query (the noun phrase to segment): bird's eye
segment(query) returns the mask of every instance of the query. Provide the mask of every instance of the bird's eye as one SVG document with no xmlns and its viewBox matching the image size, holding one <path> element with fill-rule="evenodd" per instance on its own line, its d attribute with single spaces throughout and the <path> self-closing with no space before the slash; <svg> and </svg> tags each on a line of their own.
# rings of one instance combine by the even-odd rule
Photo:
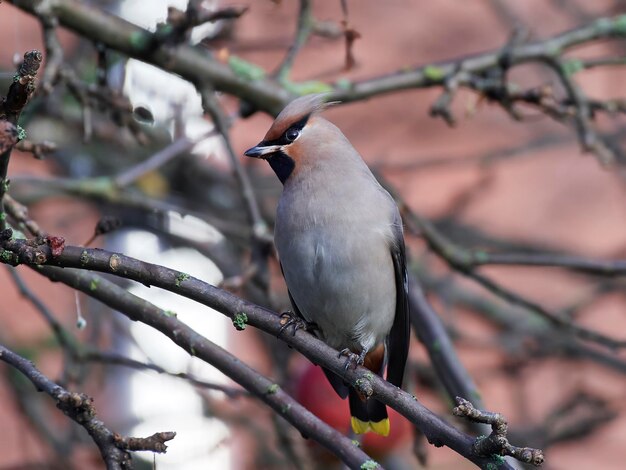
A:
<svg viewBox="0 0 626 470">
<path fill-rule="evenodd" d="M 285 136 L 288 141 L 292 142 L 296 140 L 299 136 L 300 135 L 300 131 L 299 130 L 294 128 L 291 128 L 286 131 Z"/>
</svg>

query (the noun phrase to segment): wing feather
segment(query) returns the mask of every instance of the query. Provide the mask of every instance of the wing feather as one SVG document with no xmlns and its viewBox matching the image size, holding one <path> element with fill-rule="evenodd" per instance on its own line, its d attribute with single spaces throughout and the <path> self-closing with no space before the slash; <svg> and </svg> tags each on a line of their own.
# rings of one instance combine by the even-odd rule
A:
<svg viewBox="0 0 626 470">
<path fill-rule="evenodd" d="M 390 247 L 394 268 L 396 288 L 396 310 L 393 325 L 388 337 L 388 354 L 387 381 L 401 388 L 408 353 L 410 338 L 409 304 L 408 291 L 408 277 L 406 263 L 405 247 L 402 228 L 402 221 L 397 211 L 394 218 L 394 239 Z"/>
</svg>

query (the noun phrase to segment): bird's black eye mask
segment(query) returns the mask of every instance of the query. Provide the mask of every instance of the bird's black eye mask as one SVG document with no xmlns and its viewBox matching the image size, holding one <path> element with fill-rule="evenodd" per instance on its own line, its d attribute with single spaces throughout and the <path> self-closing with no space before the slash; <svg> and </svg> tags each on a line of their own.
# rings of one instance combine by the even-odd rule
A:
<svg viewBox="0 0 626 470">
<path fill-rule="evenodd" d="M 290 144 L 298 138 L 302 130 L 305 126 L 309 119 L 312 114 L 308 114 L 302 118 L 288 128 L 278 139 L 268 140 L 261 141 L 258 145 L 260 147 L 271 146 L 275 145 L 279 146 L 288 145 Z"/>
</svg>

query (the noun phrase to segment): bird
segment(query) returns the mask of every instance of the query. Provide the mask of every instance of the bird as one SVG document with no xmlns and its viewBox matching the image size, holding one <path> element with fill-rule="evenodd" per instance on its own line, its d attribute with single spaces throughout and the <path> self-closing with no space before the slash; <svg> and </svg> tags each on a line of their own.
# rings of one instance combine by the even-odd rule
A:
<svg viewBox="0 0 626 470">
<path fill-rule="evenodd" d="M 409 347 L 409 325 L 408 282 L 402 221 L 396 202 L 376 179 L 358 152 L 337 126 L 320 115 L 330 105 L 327 94 L 314 94 L 299 97 L 290 102 L 277 116 L 261 142 L 246 151 L 244 155 L 266 160 L 283 186 L 276 210 L 274 242 L 294 314 L 313 327 L 314 334 L 347 357 L 346 366 L 360 364 L 382 377 L 386 370 L 386 380 L 401 388 Z M 365 397 L 330 370 L 323 368 L 325 374 L 337 394 L 349 400 L 351 429 L 358 435 L 370 431 L 385 436 L 389 434 L 390 424 L 386 406 L 375 399 Z"/>
</svg>

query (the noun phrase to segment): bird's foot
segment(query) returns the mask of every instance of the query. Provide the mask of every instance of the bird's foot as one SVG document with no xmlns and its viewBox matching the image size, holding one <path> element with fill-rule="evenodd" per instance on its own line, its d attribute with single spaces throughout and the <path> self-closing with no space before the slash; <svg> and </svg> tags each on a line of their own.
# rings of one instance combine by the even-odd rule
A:
<svg viewBox="0 0 626 470">
<path fill-rule="evenodd" d="M 318 326 L 313 322 L 308 322 L 304 319 L 295 313 L 291 311 L 285 311 L 280 316 L 281 318 L 280 322 L 282 326 L 279 331 L 279 337 L 287 328 L 292 327 L 293 329 L 292 334 L 295 335 L 298 330 L 303 329 L 304 331 L 313 332 L 318 330 Z"/>
<path fill-rule="evenodd" d="M 346 356 L 346 362 L 344 366 L 344 370 L 348 370 L 349 367 L 355 368 L 360 365 L 363 365 L 365 357 L 367 353 L 367 350 L 363 349 L 360 354 L 353 353 L 348 347 L 340 351 L 338 357 Z"/>
</svg>

